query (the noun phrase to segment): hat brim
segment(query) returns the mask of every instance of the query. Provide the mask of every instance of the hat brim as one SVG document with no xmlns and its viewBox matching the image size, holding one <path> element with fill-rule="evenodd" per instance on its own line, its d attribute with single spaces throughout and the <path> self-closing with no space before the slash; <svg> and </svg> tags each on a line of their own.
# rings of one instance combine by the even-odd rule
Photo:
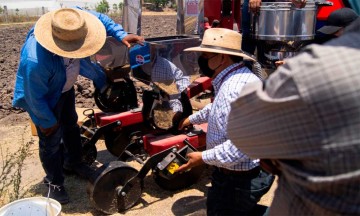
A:
<svg viewBox="0 0 360 216">
<path fill-rule="evenodd" d="M 243 57 L 243 58 L 247 60 L 256 61 L 255 56 L 254 58 L 250 56 L 250 55 L 243 51 L 233 51 L 220 49 L 212 48 L 207 48 L 203 47 L 199 46 L 201 47 L 193 47 L 185 49 L 183 50 L 186 51 L 204 52 L 216 53 L 223 54 L 225 54 L 230 55 Z"/>
<path fill-rule="evenodd" d="M 100 20 L 95 16 L 88 12 L 77 9 L 73 9 L 81 14 L 85 21 L 87 26 L 88 30 L 86 37 L 82 40 L 67 42 L 60 40 L 53 36 L 52 31 L 52 26 L 51 24 L 52 16 L 56 11 L 49 12 L 45 14 L 39 19 L 35 25 L 34 33 L 37 41 L 45 48 L 51 52 L 63 57 L 72 58 L 84 58 L 90 56 L 94 54 L 100 50 L 104 44 L 106 39 L 106 31 L 104 26 Z"/>
<path fill-rule="evenodd" d="M 335 26 L 324 26 L 317 30 L 317 32 L 318 32 L 329 35 L 333 34 L 340 30 L 343 27 Z"/>
</svg>

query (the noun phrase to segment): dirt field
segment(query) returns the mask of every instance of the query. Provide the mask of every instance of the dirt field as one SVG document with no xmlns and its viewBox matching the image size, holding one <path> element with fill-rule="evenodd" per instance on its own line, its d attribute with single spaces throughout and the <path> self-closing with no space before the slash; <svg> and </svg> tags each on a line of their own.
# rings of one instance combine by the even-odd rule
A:
<svg viewBox="0 0 360 216">
<path fill-rule="evenodd" d="M 0 126 L 0 146 L 3 151 L 14 152 L 22 145 L 29 142 L 33 143 L 31 147 L 32 156 L 26 160 L 25 167 L 22 175 L 24 188 L 30 189 L 31 196 L 45 196 L 47 192 L 45 188 L 41 183 L 44 174 L 38 156 L 38 141 L 37 137 L 31 136 L 28 115 L 21 110 L 13 108 L 11 106 L 14 85 L 20 50 L 27 32 L 31 26 L 30 24 L 20 25 L 4 26 L 0 26 Z M 163 190 L 155 183 L 150 173 L 145 179 L 145 188 L 140 199 L 138 204 L 127 212 L 126 215 L 205 215 L 205 200 L 204 196 L 209 185 L 209 171 L 207 171 L 198 183 L 185 190 L 172 192 Z M 67 176 L 65 185 L 70 195 L 71 202 L 67 205 L 63 205 L 62 215 L 101 215 L 91 205 L 86 190 L 88 184 L 86 180 L 79 179 L 73 176 Z M 158 13 L 149 13 L 143 16 L 142 22 L 143 36 L 148 37 L 157 37 L 161 36 L 174 35 L 176 30 L 176 15 L 167 13 L 160 14 Z M 92 97 L 94 89 L 90 81 L 80 78 L 76 84 L 76 98 L 77 106 L 91 108 L 96 106 Z M 115 160 L 106 149 L 103 142 L 100 141 L 97 145 L 98 149 L 98 163 L 106 163 Z M 264 205 L 270 205 L 276 185 L 269 192 L 260 203 Z M 130 164 L 136 168 L 141 167 L 135 163 Z"/>
<path fill-rule="evenodd" d="M 13 95 L 13 91 L 21 47 L 28 31 L 32 26 L 32 24 L 17 24 L 12 26 L 4 25 L 0 25 L 0 82 L 0 119 L 11 114 L 17 114 L 23 112 L 20 110 L 14 109 L 11 105 Z M 145 12 L 142 21 L 142 34 L 145 38 L 150 37 L 156 37 L 172 35 L 176 35 L 176 14 L 173 12 Z M 95 107 L 93 96 L 94 89 L 91 82 L 80 76 L 77 83 L 75 84 L 76 92 L 76 101 L 78 107 L 86 107 L 88 108 Z"/>
</svg>

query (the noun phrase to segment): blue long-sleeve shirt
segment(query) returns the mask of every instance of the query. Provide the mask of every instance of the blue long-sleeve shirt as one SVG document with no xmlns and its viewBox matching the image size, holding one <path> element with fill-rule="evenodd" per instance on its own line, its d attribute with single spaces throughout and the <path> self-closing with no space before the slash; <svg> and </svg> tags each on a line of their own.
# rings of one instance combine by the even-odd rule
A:
<svg viewBox="0 0 360 216">
<path fill-rule="evenodd" d="M 34 27 L 29 32 L 20 53 L 20 61 L 17 73 L 12 106 L 22 108 L 26 110 L 35 124 L 44 128 L 48 128 L 56 124 L 57 120 L 52 111 L 59 99 L 66 80 L 66 70 L 64 64 L 63 57 L 57 55 L 47 50 L 36 41 L 34 34 Z M 80 60 L 80 75 L 84 76 L 94 81 L 95 87 L 102 88 L 106 83 L 106 77 L 99 66 L 92 63 L 89 57 Z M 108 36 L 112 36 L 121 42 L 127 34 L 121 25 L 116 23 L 106 15 L 98 13 L 94 11 L 88 11 L 97 17 L 104 25 Z"/>
</svg>

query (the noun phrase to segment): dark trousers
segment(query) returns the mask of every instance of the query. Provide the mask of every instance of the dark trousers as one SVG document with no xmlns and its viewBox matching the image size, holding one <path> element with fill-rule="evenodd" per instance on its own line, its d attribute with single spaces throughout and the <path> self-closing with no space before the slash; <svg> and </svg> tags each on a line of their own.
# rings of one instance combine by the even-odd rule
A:
<svg viewBox="0 0 360 216">
<path fill-rule="evenodd" d="M 251 35 L 251 13 L 249 10 L 249 0 L 244 0 L 242 8 L 241 26 L 242 36 L 242 44 L 241 49 L 251 54 L 254 54 L 256 46 L 256 40 L 253 39 Z"/>
<path fill-rule="evenodd" d="M 261 170 L 258 174 L 248 176 L 244 175 L 229 174 L 225 174 L 216 168 L 212 175 L 212 186 L 209 188 L 207 198 L 207 215 L 253 215 L 254 210 L 258 202 L 264 194 L 268 192 L 274 180 L 275 177 Z"/>
<path fill-rule="evenodd" d="M 53 111 L 57 119 L 59 126 L 57 130 L 52 134 L 48 136 L 42 134 L 38 126 L 36 127 L 39 138 L 39 153 L 41 162 L 46 174 L 46 179 L 53 184 L 58 185 L 63 185 L 64 181 L 63 172 L 63 165 L 64 163 L 71 167 L 72 166 L 81 162 L 81 149 L 82 151 L 80 136 L 80 130 L 77 124 L 78 118 L 75 107 L 75 96 L 74 87 L 72 89 L 62 94 Z"/>
</svg>

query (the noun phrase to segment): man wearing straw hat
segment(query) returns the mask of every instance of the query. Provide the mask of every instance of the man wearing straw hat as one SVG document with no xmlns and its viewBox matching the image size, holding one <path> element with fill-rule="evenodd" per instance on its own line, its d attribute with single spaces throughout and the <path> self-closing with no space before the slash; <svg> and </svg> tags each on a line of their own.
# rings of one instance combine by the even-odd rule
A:
<svg viewBox="0 0 360 216">
<path fill-rule="evenodd" d="M 248 59 L 254 61 L 254 58 L 248 55 L 241 50 L 241 45 L 242 35 L 234 31 L 222 28 L 213 28 L 206 30 L 200 47 L 196 47 L 185 49 L 185 51 L 190 51 L 201 52 L 198 63 L 202 73 L 207 76 L 213 79 L 212 82 L 215 92 L 215 97 L 213 103 L 207 105 L 201 110 L 185 119 L 181 122 L 179 127 L 182 128 L 187 125 L 208 122 L 206 142 L 206 150 L 202 152 L 194 152 L 187 155 L 189 159 L 188 163 L 180 166 L 177 172 L 182 172 L 204 163 L 214 167 L 214 171 L 212 175 L 212 187 L 209 189 L 207 199 L 207 215 L 247 215 L 251 213 L 259 200 L 269 189 L 275 177 L 263 171 L 260 168 L 258 159 L 250 158 L 240 150 L 236 148 L 228 138 L 226 133 L 227 123 L 227 118 L 230 111 L 230 103 L 238 97 L 244 85 L 253 82 L 261 80 L 243 65 L 243 59 Z"/>
<path fill-rule="evenodd" d="M 80 135 L 75 108 L 75 95 L 73 86 L 79 74 L 93 80 L 96 87 L 103 90 L 106 85 L 106 78 L 101 69 L 91 62 L 89 56 L 95 54 L 103 45 L 107 35 L 114 37 L 128 46 L 133 42 L 140 42 L 144 40 L 141 36 L 126 34 L 121 25 L 117 24 L 106 15 L 74 8 L 64 8 L 44 14 L 29 32 L 21 51 L 20 61 L 15 85 L 13 106 L 25 109 L 36 126 L 39 138 L 39 153 L 41 162 L 46 174 L 44 181 L 49 184 L 50 196 L 63 204 L 69 202 L 69 198 L 64 186 L 63 167 L 85 177 L 90 173 L 91 169 L 82 163 Z"/>
</svg>

